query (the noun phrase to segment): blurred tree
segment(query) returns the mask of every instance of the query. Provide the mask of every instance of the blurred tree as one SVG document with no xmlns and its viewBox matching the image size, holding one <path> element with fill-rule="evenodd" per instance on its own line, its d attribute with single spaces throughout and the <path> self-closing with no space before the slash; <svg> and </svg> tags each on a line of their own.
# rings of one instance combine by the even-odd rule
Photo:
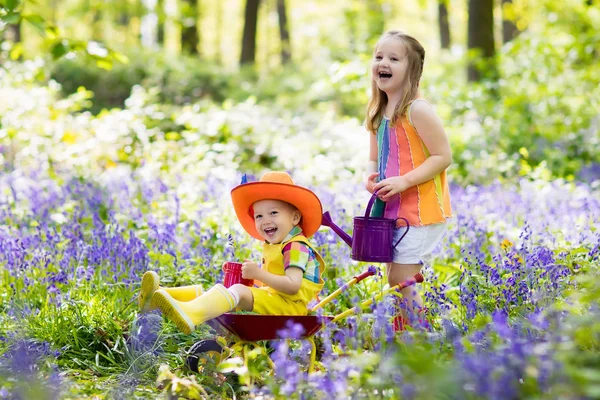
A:
<svg viewBox="0 0 600 400">
<path fill-rule="evenodd" d="M 385 28 L 385 17 L 383 8 L 383 4 L 382 0 L 366 0 L 367 29 L 367 39 L 366 41 L 369 49 L 374 46 L 377 41 L 383 32 Z"/>
<path fill-rule="evenodd" d="M 199 55 L 199 45 L 200 37 L 198 28 L 199 10 L 200 7 L 199 0 L 182 0 L 181 17 L 181 48 L 183 53 L 195 55 Z"/>
<path fill-rule="evenodd" d="M 129 1 L 125 1 L 121 2 L 119 11 L 118 16 L 118 25 L 123 26 L 121 27 L 126 27 L 129 25 L 130 19 L 130 8 Z"/>
<path fill-rule="evenodd" d="M 516 25 L 514 21 L 514 12 L 512 12 L 513 0 L 502 0 L 502 7 L 503 25 L 502 23 L 503 32 L 502 30 L 503 43 L 507 43 L 516 37 L 520 32 Z"/>
<path fill-rule="evenodd" d="M 359 12 L 358 7 L 355 0 L 350 0 L 346 5 L 344 9 L 344 20 L 346 28 L 348 32 L 349 42 L 349 51 L 353 53 L 357 52 L 358 32 L 358 26 Z"/>
<path fill-rule="evenodd" d="M 52 23 L 47 21 L 43 16 L 36 12 L 30 12 L 24 11 L 24 2 L 20 0 L 0 0 L 0 27 L 6 25 L 20 25 L 23 21 L 29 24 L 40 36 L 44 38 L 44 52 L 49 55 L 54 59 L 58 59 L 69 53 L 79 53 L 85 58 L 96 62 L 99 67 L 107 69 L 111 68 L 114 61 L 125 63 L 129 62 L 127 57 L 106 47 L 101 42 L 65 38 L 57 26 Z M 13 45 L 9 52 L 12 59 L 18 59 L 23 52 L 23 46 L 20 42 Z M 19 28 L 19 38 L 22 39 Z"/>
<path fill-rule="evenodd" d="M 277 9 L 279 25 L 279 29 L 281 44 L 281 62 L 283 65 L 288 64 L 291 60 L 291 55 L 290 32 L 288 26 L 286 0 L 277 0 Z"/>
<path fill-rule="evenodd" d="M 222 15 L 223 12 L 222 7 L 222 2 L 218 1 L 216 4 L 216 27 L 217 33 L 215 36 L 215 60 L 217 64 L 222 64 L 221 40 L 222 24 L 223 20 Z"/>
<path fill-rule="evenodd" d="M 158 25 L 157 4 L 157 0 L 142 0 L 144 11 L 143 15 L 141 19 L 140 28 L 141 41 L 143 46 L 150 49 L 156 50 L 158 46 L 157 35 L 158 37 Z"/>
<path fill-rule="evenodd" d="M 257 31 L 258 13 L 260 2 L 260 0 L 246 0 L 246 4 L 244 18 L 244 26 L 241 51 L 240 64 L 255 64 L 256 46 L 256 37 Z"/>
<path fill-rule="evenodd" d="M 440 37 L 441 49 L 449 49 L 451 44 L 450 28 L 448 18 L 448 0 L 439 0 L 438 7 L 438 21 Z"/>
<path fill-rule="evenodd" d="M 494 0 L 469 0 L 468 5 L 468 48 L 470 51 L 470 59 L 468 67 L 468 80 L 472 82 L 484 79 L 493 79 L 497 77 L 497 71 L 495 61 L 494 20 L 493 10 L 494 8 Z"/>
<path fill-rule="evenodd" d="M 166 20 L 165 7 L 165 0 L 157 0 L 157 14 L 158 20 L 157 35 L 157 39 L 158 43 L 164 46 L 165 36 L 165 24 Z"/>
<path fill-rule="evenodd" d="M 94 4 L 94 3 L 90 4 L 90 2 L 86 0 L 87 7 L 93 14 L 93 18 L 91 29 L 92 27 L 92 33 L 91 38 L 96 41 L 101 41 L 105 39 L 103 35 L 104 31 L 104 27 L 102 25 L 103 16 L 104 12 L 103 7 L 104 3 L 102 2 Z"/>
<path fill-rule="evenodd" d="M 7 38 L 12 41 L 12 42 L 17 43 L 21 42 L 22 37 L 21 36 L 21 21 L 17 21 L 19 22 L 8 24 L 7 29 Z"/>
<path fill-rule="evenodd" d="M 21 25 L 22 15 L 19 9 L 18 9 L 20 1 L 0 1 L 0 39 L 7 39 L 14 43 L 20 43 L 22 39 L 21 32 Z"/>
<path fill-rule="evenodd" d="M 2 24 L 0 21 L 0 45 L 5 39 L 12 43 L 10 45 L 13 50 L 11 53 L 11 58 L 15 60 L 22 58 L 21 29 L 21 21 L 17 21 L 16 23 L 11 23 L 6 25 L 3 32 Z M 0 66 L 3 61 L 0 53 Z"/>
</svg>

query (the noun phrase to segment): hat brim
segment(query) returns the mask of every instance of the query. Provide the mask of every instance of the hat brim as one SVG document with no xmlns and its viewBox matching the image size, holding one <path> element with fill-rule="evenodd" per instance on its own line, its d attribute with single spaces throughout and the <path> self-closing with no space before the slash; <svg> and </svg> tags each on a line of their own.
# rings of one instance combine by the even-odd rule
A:
<svg viewBox="0 0 600 400">
<path fill-rule="evenodd" d="M 310 190 L 300 186 L 282 183 L 270 182 L 252 182 L 239 185 L 232 190 L 231 193 L 233 205 L 237 216 L 244 229 L 252 236 L 262 241 L 264 238 L 259 235 L 255 227 L 254 216 L 250 214 L 250 208 L 256 201 L 271 199 L 284 201 L 293 205 L 299 210 L 302 215 L 300 226 L 305 236 L 310 237 L 318 230 L 321 225 L 322 219 L 322 206 L 320 201 L 316 195 Z"/>
</svg>

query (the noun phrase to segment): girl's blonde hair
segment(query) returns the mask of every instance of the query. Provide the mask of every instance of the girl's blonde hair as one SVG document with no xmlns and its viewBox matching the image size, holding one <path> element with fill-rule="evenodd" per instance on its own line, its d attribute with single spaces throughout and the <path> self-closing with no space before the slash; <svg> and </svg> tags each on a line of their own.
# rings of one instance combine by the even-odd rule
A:
<svg viewBox="0 0 600 400">
<path fill-rule="evenodd" d="M 408 63 L 406 84 L 407 88 L 401 101 L 396 106 L 391 121 L 391 125 L 395 126 L 398 121 L 406 112 L 410 102 L 416 98 L 418 93 L 419 82 L 422 74 L 425 55 L 425 51 L 423 47 L 416 39 L 409 35 L 397 30 L 391 30 L 384 33 L 380 38 L 375 48 L 374 53 L 375 55 L 379 43 L 384 39 L 391 37 L 402 41 L 406 48 Z M 384 115 L 384 111 L 388 101 L 387 94 L 378 88 L 374 78 L 372 80 L 372 94 L 367 109 L 367 115 L 365 123 L 366 127 L 371 133 L 375 134 Z"/>
</svg>

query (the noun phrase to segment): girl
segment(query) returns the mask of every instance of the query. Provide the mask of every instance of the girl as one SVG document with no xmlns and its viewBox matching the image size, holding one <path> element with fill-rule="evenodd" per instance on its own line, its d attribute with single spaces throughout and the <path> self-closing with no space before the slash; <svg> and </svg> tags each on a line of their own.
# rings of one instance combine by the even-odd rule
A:
<svg viewBox="0 0 600 400">
<path fill-rule="evenodd" d="M 420 271 L 423 264 L 445 232 L 447 218 L 451 217 L 451 207 L 445 169 L 451 164 L 451 151 L 446 133 L 434 110 L 425 100 L 419 99 L 419 82 L 422 74 L 425 52 L 418 40 L 402 32 L 393 30 L 383 34 L 376 45 L 372 66 L 372 95 L 367 109 L 366 126 L 370 133 L 370 154 L 366 187 L 370 193 L 377 191 L 379 203 L 385 205 L 384 218 L 405 217 L 412 227 L 406 236 L 395 249 L 393 262 L 387 265 L 388 283 L 393 286 L 413 276 Z M 407 319 L 407 311 L 419 312 L 423 305 L 422 297 L 411 287 L 401 290 L 405 301 L 401 308 L 401 314 L 394 319 L 394 328 L 401 331 Z M 398 240 L 404 228 L 396 229 L 394 242 Z"/>
</svg>

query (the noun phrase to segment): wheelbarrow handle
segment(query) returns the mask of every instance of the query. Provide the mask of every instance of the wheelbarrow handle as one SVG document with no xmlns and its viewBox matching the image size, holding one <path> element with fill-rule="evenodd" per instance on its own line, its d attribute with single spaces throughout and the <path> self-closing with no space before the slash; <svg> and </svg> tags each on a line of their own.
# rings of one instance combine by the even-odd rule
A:
<svg viewBox="0 0 600 400">
<path fill-rule="evenodd" d="M 356 283 L 360 282 L 368 277 L 372 276 L 376 274 L 377 270 L 375 267 L 371 266 L 371 267 L 359 275 L 358 276 L 354 276 L 354 279 L 356 279 Z"/>
<path fill-rule="evenodd" d="M 313 312 L 317 310 L 327 304 L 342 293 L 347 290 L 355 284 L 363 280 L 368 277 L 377 274 L 377 268 L 371 265 L 368 269 L 359 275 L 354 277 L 349 281 L 322 300 L 311 309 L 310 308 L 310 312 Z"/>
<path fill-rule="evenodd" d="M 335 322 L 348 316 L 356 313 L 359 309 L 364 308 L 371 305 L 373 302 L 378 301 L 385 295 L 393 291 L 411 286 L 417 283 L 421 283 L 424 279 L 421 273 L 417 273 L 415 276 L 404 281 L 399 284 L 386 289 L 380 292 L 376 295 L 362 302 L 362 303 L 335 316 L 330 322 Z"/>
</svg>

